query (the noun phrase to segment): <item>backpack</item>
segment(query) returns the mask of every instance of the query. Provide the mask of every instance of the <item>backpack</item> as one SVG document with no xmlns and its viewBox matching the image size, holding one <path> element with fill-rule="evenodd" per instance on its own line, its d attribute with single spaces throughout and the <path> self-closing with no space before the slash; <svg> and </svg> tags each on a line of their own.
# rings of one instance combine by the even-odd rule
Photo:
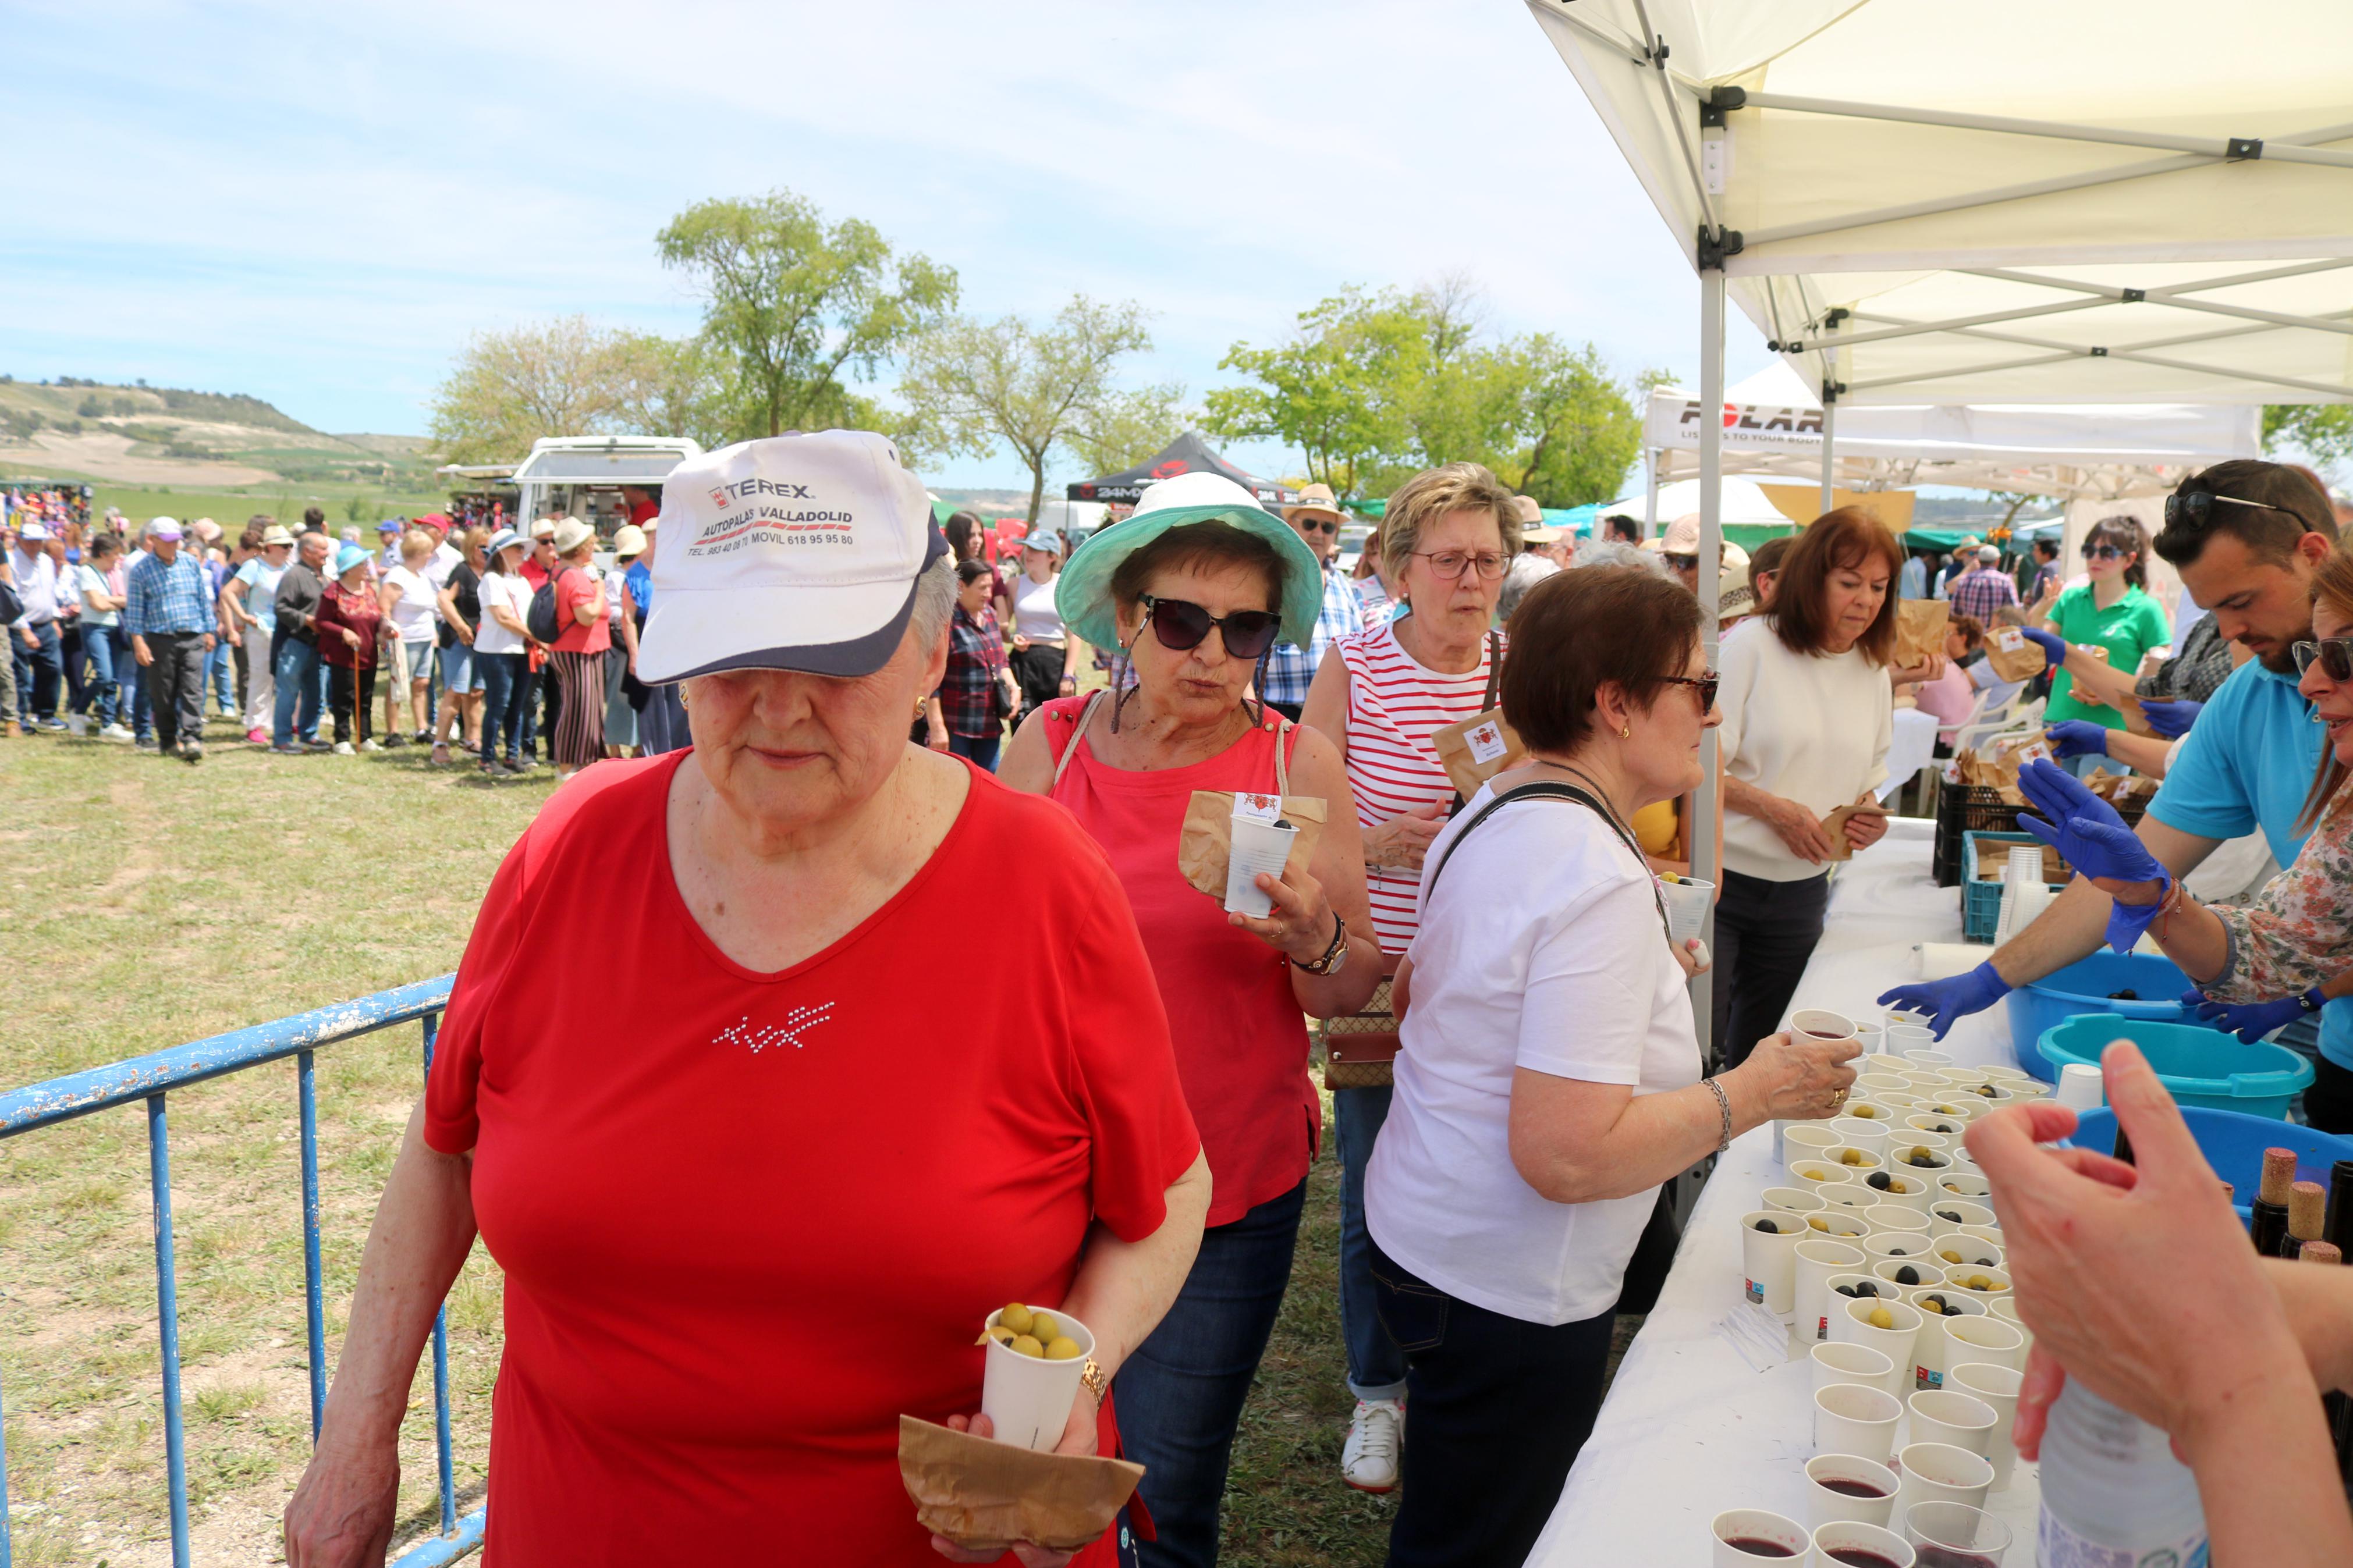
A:
<svg viewBox="0 0 2353 1568">
<path fill-rule="evenodd" d="M 544 645 L 554 646 L 562 631 L 556 591 L 565 573 L 560 570 L 535 590 L 528 606 L 525 617 L 526 628 L 532 638 Z"/>
</svg>

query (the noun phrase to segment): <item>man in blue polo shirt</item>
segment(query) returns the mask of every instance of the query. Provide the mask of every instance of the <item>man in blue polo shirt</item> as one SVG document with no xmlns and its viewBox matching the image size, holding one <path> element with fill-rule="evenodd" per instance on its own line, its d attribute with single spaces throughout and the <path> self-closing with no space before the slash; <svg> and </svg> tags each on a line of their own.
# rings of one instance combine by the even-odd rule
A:
<svg viewBox="0 0 2353 1568">
<path fill-rule="evenodd" d="M 2328 499 L 2300 472 L 2275 463 L 2232 459 L 2182 480 L 2154 549 L 2176 568 L 2199 604 L 2211 609 L 2219 632 L 2253 655 L 2217 689 L 2175 752 L 2164 783 L 2136 833 L 2176 878 L 2188 874 L 2225 840 L 2261 831 L 2281 866 L 2293 861 L 2306 837 L 2298 825 L 2316 773 L 2325 735 L 2297 688 L 2292 645 L 2311 637 L 2310 583 L 2315 566 L 2334 548 L 2337 528 Z M 1951 979 L 1898 986 L 1880 1001 L 1933 1014 L 1938 1037 L 1961 1017 L 1990 1006 L 2009 992 L 2087 956 L 2102 944 L 2111 900 L 2084 879 L 2077 878 L 2042 916 L 1974 970 Z M 2319 1074 L 2305 1099 L 2307 1119 L 2325 1131 L 2353 1131 L 2353 999 L 2322 1008 Z"/>
</svg>

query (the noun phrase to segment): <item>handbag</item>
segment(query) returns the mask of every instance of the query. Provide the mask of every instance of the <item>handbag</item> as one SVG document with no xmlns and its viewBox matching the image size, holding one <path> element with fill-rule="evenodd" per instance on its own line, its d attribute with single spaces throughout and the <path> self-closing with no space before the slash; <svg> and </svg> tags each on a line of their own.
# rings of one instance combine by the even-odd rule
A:
<svg viewBox="0 0 2353 1568">
<path fill-rule="evenodd" d="M 1392 984 L 1400 955 L 1382 954 L 1383 978 L 1365 1005 L 1356 1013 L 1333 1017 L 1324 1023 L 1325 1056 L 1323 1078 L 1329 1089 L 1389 1087 L 1394 1083 L 1394 1060 L 1401 1043 L 1392 1004 Z"/>
</svg>

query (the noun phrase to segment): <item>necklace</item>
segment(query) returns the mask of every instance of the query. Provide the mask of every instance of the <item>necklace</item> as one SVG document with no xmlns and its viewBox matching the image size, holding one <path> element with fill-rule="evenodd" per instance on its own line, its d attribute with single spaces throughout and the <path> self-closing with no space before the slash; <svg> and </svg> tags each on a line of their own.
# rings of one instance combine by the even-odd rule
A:
<svg viewBox="0 0 2353 1568">
<path fill-rule="evenodd" d="M 1539 757 L 1535 759 L 1540 764 L 1570 773 L 1587 784 L 1610 823 L 1624 837 L 1630 840 L 1633 836 L 1630 826 L 1621 816 L 1603 787 L 1587 770 L 1575 764 L 1556 762 Z"/>
</svg>

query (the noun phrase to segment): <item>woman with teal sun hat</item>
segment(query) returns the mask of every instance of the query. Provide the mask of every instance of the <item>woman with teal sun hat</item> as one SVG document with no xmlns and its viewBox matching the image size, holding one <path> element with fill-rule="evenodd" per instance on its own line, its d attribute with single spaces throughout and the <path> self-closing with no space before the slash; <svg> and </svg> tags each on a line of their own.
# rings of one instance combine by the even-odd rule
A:
<svg viewBox="0 0 2353 1568">
<path fill-rule="evenodd" d="M 1070 630 L 1134 670 L 1133 687 L 1045 702 L 1022 726 L 1004 755 L 1000 781 L 1059 801 L 1103 850 L 1129 896 L 1170 1025 L 1181 1081 L 1200 1132 L 1214 1186 L 1203 1244 L 1174 1306 L 1113 1381 L 1125 1456 L 1146 1466 L 1139 1489 L 1159 1537 L 1138 1544 L 1142 1562 L 1152 1566 L 1213 1564 L 1232 1436 L 1289 1278 L 1305 1183 L 1323 1125 L 1302 1015 L 1326 1018 L 1360 1009 L 1380 979 L 1380 953 L 1367 908 L 1357 819 L 1337 746 L 1259 701 L 1256 679 L 1278 637 L 1305 646 L 1323 601 L 1323 571 L 1300 536 L 1229 479 L 1191 473 L 1148 487 L 1133 516 L 1088 538 L 1060 574 L 1056 604 Z M 1266 913 L 1231 912 L 1189 882 L 1178 861 L 1188 814 L 1228 819 L 1240 794 L 1279 798 L 1284 821 L 1322 814 L 1312 849 L 1254 882 Z"/>
</svg>

